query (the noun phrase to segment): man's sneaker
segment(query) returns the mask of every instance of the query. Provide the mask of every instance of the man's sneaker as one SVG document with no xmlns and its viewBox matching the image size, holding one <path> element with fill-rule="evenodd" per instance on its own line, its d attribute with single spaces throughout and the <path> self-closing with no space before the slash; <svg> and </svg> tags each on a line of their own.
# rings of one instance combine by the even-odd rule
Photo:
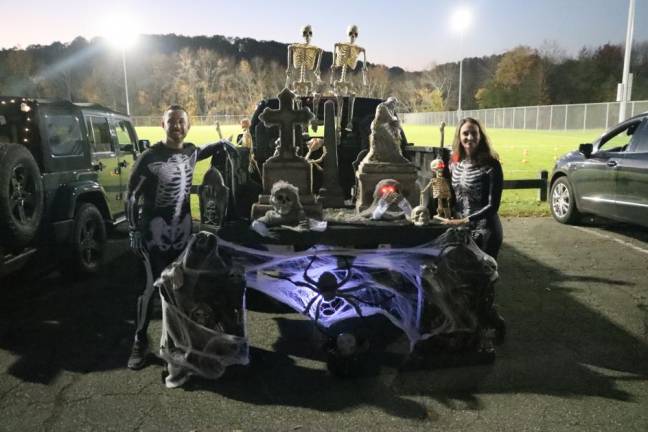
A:
<svg viewBox="0 0 648 432">
<path fill-rule="evenodd" d="M 135 339 L 128 362 L 127 367 L 132 370 L 137 370 L 141 369 L 145 366 L 148 353 L 148 341 L 146 340 L 142 341 Z"/>
</svg>

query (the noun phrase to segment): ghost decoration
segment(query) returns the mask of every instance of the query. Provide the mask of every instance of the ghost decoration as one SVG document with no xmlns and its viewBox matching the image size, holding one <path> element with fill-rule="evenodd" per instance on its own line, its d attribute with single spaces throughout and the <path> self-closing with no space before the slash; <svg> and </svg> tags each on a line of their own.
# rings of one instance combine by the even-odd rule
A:
<svg viewBox="0 0 648 432">
<path fill-rule="evenodd" d="M 373 220 L 395 220 L 409 218 L 412 211 L 411 205 L 401 192 L 401 185 L 396 179 L 384 179 L 378 182 L 374 190 L 373 199 L 371 206 L 362 212 L 361 216 L 369 218 Z"/>
</svg>

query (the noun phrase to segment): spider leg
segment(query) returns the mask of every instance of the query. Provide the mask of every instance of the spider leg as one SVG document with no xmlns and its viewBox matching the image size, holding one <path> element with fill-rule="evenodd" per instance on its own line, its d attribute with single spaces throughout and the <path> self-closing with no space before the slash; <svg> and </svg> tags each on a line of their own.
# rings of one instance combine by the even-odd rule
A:
<svg viewBox="0 0 648 432">
<path fill-rule="evenodd" d="M 348 304 L 350 304 L 354 309 L 357 314 L 360 318 L 364 318 L 364 316 L 361 311 L 358 305 L 350 299 L 353 299 L 360 302 L 362 301 L 353 296 L 349 296 L 342 294 L 338 296 L 346 300 Z"/>
<path fill-rule="evenodd" d="M 305 308 L 303 312 L 303 314 L 308 315 L 309 312 L 314 302 L 317 300 L 318 296 L 318 294 L 311 299 Z"/>
<path fill-rule="evenodd" d="M 315 323 L 318 323 L 320 312 L 321 306 L 323 299 L 321 296 L 315 307 Z"/>
<path fill-rule="evenodd" d="M 308 273 L 307 273 L 310 268 L 317 257 L 317 255 L 313 255 L 313 256 L 308 265 L 304 271 L 303 275 L 303 279 L 308 283 L 313 284 L 311 285 L 317 286 L 317 282 L 316 282 L 311 278 L 309 277 Z"/>
<path fill-rule="evenodd" d="M 349 262 L 347 257 L 345 256 L 342 257 L 346 265 L 346 274 L 344 278 L 338 283 L 337 287 L 338 289 L 348 282 L 351 278 L 353 273 L 352 272 L 351 264 Z"/>
<path fill-rule="evenodd" d="M 376 307 L 380 307 L 385 303 L 395 297 L 393 294 L 388 298 L 379 303 L 375 303 L 363 300 L 355 296 L 348 294 L 342 293 L 339 295 L 345 298 L 352 299 L 360 303 L 367 304 L 365 305 Z"/>
<path fill-rule="evenodd" d="M 308 282 L 294 281 L 288 277 L 286 276 L 270 274 L 271 273 L 264 273 L 265 275 L 276 279 L 280 279 L 285 280 L 291 283 L 296 286 L 307 288 L 317 293 L 319 293 L 319 292 L 315 287 L 314 289 L 315 284 L 309 284 Z"/>
</svg>

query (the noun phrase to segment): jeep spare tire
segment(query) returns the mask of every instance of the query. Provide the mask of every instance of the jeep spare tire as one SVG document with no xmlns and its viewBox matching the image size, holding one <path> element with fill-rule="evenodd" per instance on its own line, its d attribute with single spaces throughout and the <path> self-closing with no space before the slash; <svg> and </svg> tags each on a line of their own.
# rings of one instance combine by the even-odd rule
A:
<svg viewBox="0 0 648 432">
<path fill-rule="evenodd" d="M 29 150 L 20 144 L 0 144 L 0 238 L 3 244 L 10 248 L 19 248 L 30 242 L 35 236 L 40 224 L 43 213 L 43 189 L 39 167 Z"/>
</svg>

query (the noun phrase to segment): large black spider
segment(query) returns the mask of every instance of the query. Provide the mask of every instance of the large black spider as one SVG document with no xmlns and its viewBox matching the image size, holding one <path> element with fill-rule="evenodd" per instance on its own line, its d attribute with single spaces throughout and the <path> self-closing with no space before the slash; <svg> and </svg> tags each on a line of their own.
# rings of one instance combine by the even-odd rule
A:
<svg viewBox="0 0 648 432">
<path fill-rule="evenodd" d="M 342 288 L 351 278 L 353 274 L 351 267 L 347 257 L 343 257 L 346 268 L 346 274 L 339 282 L 336 277 L 332 272 L 326 271 L 321 274 L 316 282 L 308 275 L 308 271 L 317 257 L 318 256 L 314 255 L 307 266 L 302 275 L 305 282 L 295 281 L 286 276 L 279 274 L 266 273 L 266 275 L 274 278 L 286 280 L 296 286 L 303 287 L 315 292 L 317 295 L 310 300 L 302 312 L 303 314 L 307 315 L 315 303 L 315 321 L 317 323 L 323 303 L 331 304 L 328 309 L 336 310 L 340 305 L 340 299 L 344 300 L 353 307 L 359 317 L 364 318 L 364 317 L 358 305 L 360 303 L 375 307 L 379 307 L 386 302 L 392 299 L 395 295 L 393 294 L 379 303 L 373 303 L 359 298 L 349 293 L 358 291 L 367 288 L 361 285 L 349 288 Z M 325 315 L 333 314 L 331 312 Z"/>
</svg>

